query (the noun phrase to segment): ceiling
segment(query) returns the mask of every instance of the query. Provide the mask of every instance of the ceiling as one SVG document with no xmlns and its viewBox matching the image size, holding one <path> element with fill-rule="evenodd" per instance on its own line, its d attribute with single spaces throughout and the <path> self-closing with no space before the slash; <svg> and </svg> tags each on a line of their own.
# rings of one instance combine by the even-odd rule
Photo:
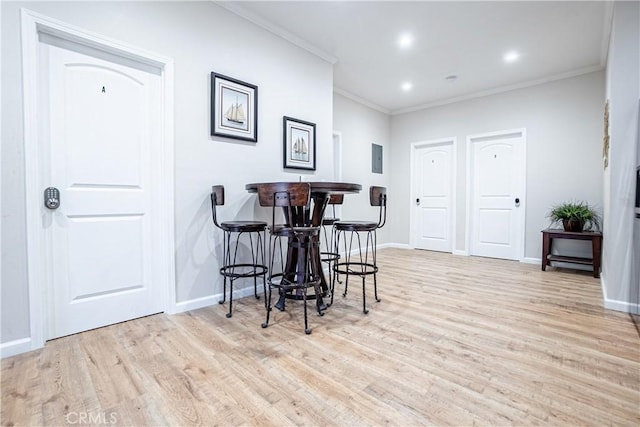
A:
<svg viewBox="0 0 640 427">
<path fill-rule="evenodd" d="M 603 69 L 605 63 L 611 23 L 611 2 L 577 1 L 500 2 L 368 1 L 244 1 L 240 2 L 218 2 L 224 7 L 334 63 L 334 90 L 386 113 L 400 113 Z M 409 34 L 413 39 L 412 45 L 404 49 L 399 47 L 398 40 L 402 34 Z M 504 62 L 503 56 L 510 51 L 519 52 L 519 59 L 511 63 Z M 401 87 L 404 82 L 412 83 L 412 90 L 404 91 Z M 447 81 L 446 76 L 458 76 Z"/>
</svg>

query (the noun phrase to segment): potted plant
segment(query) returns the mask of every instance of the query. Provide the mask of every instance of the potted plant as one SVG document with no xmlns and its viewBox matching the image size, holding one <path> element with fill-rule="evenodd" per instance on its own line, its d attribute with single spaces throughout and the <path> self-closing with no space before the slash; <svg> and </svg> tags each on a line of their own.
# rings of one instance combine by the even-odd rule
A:
<svg viewBox="0 0 640 427">
<path fill-rule="evenodd" d="M 600 216 L 598 212 L 587 203 L 581 201 L 579 202 L 567 202 L 553 206 L 547 216 L 551 219 L 552 225 L 558 222 L 562 223 L 565 231 L 581 232 L 584 230 L 600 230 Z"/>
</svg>

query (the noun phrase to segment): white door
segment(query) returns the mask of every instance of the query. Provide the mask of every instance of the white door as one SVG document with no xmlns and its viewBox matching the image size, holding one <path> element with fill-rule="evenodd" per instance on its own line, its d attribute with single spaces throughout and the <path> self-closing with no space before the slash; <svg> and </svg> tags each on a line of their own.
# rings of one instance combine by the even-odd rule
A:
<svg viewBox="0 0 640 427">
<path fill-rule="evenodd" d="M 437 145 L 435 146 L 429 145 L 417 148 L 414 157 L 414 166 L 415 176 L 412 184 L 416 190 L 414 201 L 414 244 L 415 248 L 448 252 L 452 251 L 451 215 L 452 199 L 452 144 Z"/>
<path fill-rule="evenodd" d="M 501 133 L 470 138 L 471 147 L 471 215 L 470 230 L 471 236 L 470 255 L 517 260 L 524 256 L 524 228 L 525 172 L 526 165 L 524 131 L 513 133 Z"/>
<path fill-rule="evenodd" d="M 53 186 L 60 190 L 60 207 L 52 212 L 44 208 L 44 228 L 50 277 L 47 298 L 49 311 L 45 335 L 50 339 L 163 311 L 162 289 L 158 289 L 159 258 L 153 237 L 158 206 L 154 200 L 160 197 L 159 189 L 152 186 L 161 161 L 151 146 L 160 136 L 160 76 L 154 73 L 112 62 L 102 54 L 83 48 L 91 56 L 51 45 L 41 44 L 42 73 L 41 78 L 45 99 L 42 117 L 48 117 L 48 131 L 43 131 L 43 153 L 47 153 L 42 166 L 48 170 L 43 187 Z"/>
</svg>

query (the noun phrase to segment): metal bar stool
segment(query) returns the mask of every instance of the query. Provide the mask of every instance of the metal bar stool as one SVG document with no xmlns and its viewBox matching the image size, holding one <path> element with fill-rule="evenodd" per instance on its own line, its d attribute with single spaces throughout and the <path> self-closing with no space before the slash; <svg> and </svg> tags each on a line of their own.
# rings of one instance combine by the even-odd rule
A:
<svg viewBox="0 0 640 427">
<path fill-rule="evenodd" d="M 284 301 L 286 296 L 304 301 L 304 330 L 306 334 L 310 334 L 311 330 L 308 325 L 307 308 L 307 291 L 310 286 L 314 288 L 316 299 L 316 306 L 319 316 L 324 314 L 320 304 L 321 287 L 320 269 L 318 253 L 319 249 L 319 226 L 310 226 L 309 221 L 310 185 L 306 183 L 284 183 L 261 184 L 257 185 L 260 206 L 272 208 L 272 221 L 270 227 L 268 298 L 266 307 L 266 319 L 261 327 L 266 328 L 269 324 L 273 288 L 278 290 L 280 298 L 275 307 L 282 311 L 284 310 Z M 282 249 L 281 238 L 287 238 L 287 256 L 281 272 L 274 273 L 274 259 L 276 255 Z M 286 224 L 275 224 L 276 208 L 284 208 Z"/>
<path fill-rule="evenodd" d="M 262 275 L 263 289 L 266 295 L 266 278 L 267 268 L 264 260 L 267 222 L 258 221 L 226 221 L 218 224 L 216 207 L 224 205 L 225 200 L 224 191 L 224 186 L 220 185 L 212 186 L 211 200 L 213 223 L 224 232 L 223 245 L 223 264 L 219 271 L 224 278 L 223 285 L 223 295 L 219 303 L 223 304 L 226 300 L 227 278 L 229 282 L 229 310 L 225 317 L 232 318 L 233 292 L 233 285 L 235 280 L 241 278 L 253 278 L 255 299 L 260 299 L 257 290 L 257 278 Z M 248 237 L 251 254 L 251 263 L 238 263 L 238 249 L 240 245 L 240 240 L 244 233 Z M 232 242 L 231 235 L 237 232 L 237 236 Z M 232 243 L 235 244 L 232 257 Z"/>
<path fill-rule="evenodd" d="M 373 274 L 374 294 L 376 302 L 380 302 L 377 292 L 377 281 L 376 277 L 378 270 L 376 262 L 376 230 L 384 226 L 386 219 L 386 187 L 370 186 L 370 206 L 379 207 L 379 218 L 377 222 L 361 221 L 339 221 L 333 224 L 337 233 L 336 238 L 336 253 L 342 237 L 344 242 L 345 261 L 334 263 L 334 272 L 345 275 L 345 289 L 342 297 L 347 296 L 349 276 L 359 276 L 362 280 L 363 312 L 367 315 L 365 277 Z M 363 248 L 361 240 L 361 234 L 366 234 L 366 242 Z M 353 255 L 353 247 L 354 238 L 358 242 Z M 347 248 L 347 239 L 349 244 Z"/>
<path fill-rule="evenodd" d="M 344 195 L 342 194 L 330 194 L 328 202 L 326 203 L 332 207 L 332 216 L 323 218 L 322 222 L 321 243 L 321 261 L 327 264 L 328 269 L 331 297 L 331 301 L 330 306 L 333 302 L 335 284 L 335 280 L 341 283 L 338 279 L 337 274 L 333 268 L 333 264 L 341 257 L 335 245 L 335 238 L 336 232 L 333 226 L 339 219 L 336 215 L 335 205 L 343 205 Z"/>
</svg>

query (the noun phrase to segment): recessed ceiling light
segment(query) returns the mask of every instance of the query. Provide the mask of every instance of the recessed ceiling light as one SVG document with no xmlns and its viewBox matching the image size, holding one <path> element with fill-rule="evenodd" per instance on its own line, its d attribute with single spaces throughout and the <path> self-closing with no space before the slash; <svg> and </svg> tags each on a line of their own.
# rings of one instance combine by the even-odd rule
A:
<svg viewBox="0 0 640 427">
<path fill-rule="evenodd" d="M 398 44 L 400 48 L 405 49 L 409 48 L 413 43 L 414 40 L 413 37 L 409 34 L 406 33 L 401 35 L 398 39 Z"/>
<path fill-rule="evenodd" d="M 401 89 L 406 92 L 411 90 L 413 86 L 414 85 L 410 82 L 405 82 L 401 84 Z"/>
<path fill-rule="evenodd" d="M 511 51 L 504 54 L 503 58 L 505 62 L 510 63 L 517 61 L 519 59 L 520 55 L 517 51 Z"/>
</svg>

